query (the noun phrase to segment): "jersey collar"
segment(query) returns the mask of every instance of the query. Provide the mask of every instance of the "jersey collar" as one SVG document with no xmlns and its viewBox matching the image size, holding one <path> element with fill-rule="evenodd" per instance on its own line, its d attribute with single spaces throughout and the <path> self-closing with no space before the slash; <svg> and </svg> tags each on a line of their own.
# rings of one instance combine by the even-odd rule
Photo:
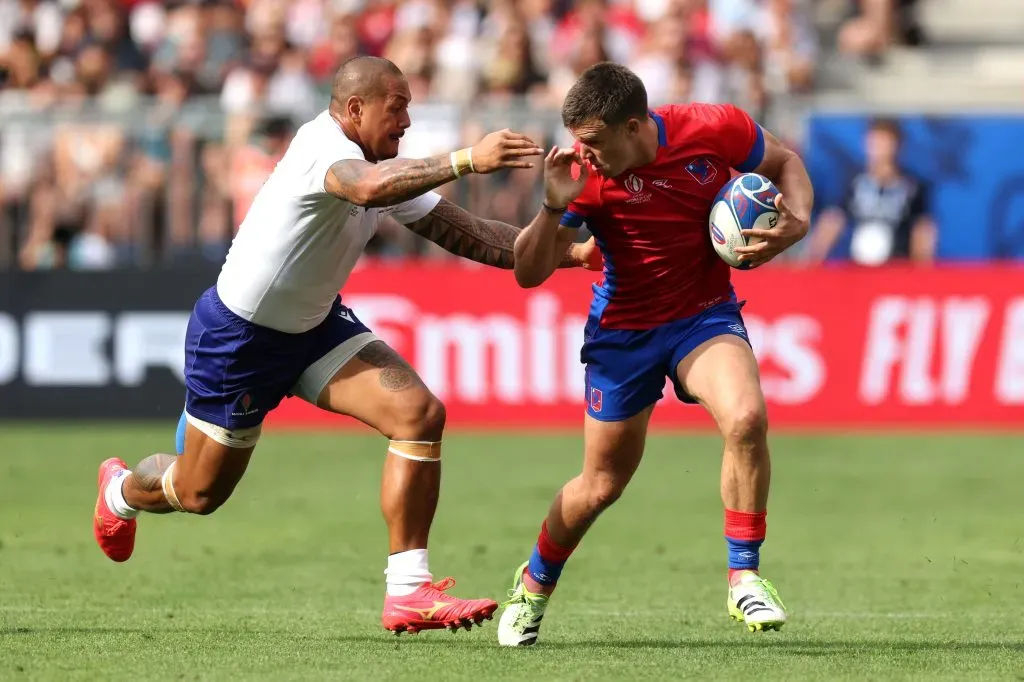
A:
<svg viewBox="0 0 1024 682">
<path fill-rule="evenodd" d="M 652 110 L 649 110 L 649 114 L 655 122 L 658 130 L 658 137 L 659 147 L 663 147 L 667 146 L 667 135 L 665 127 L 665 123 L 663 117 Z"/>
</svg>

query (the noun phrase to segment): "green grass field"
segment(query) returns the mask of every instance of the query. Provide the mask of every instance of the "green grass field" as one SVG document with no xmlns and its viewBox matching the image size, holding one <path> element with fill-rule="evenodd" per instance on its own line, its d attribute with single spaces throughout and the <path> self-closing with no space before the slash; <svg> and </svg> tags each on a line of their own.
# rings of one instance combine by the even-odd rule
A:
<svg viewBox="0 0 1024 682">
<path fill-rule="evenodd" d="M 496 620 L 470 632 L 437 631 L 397 638 L 379 628 L 386 540 L 377 498 L 384 440 L 348 434 L 267 433 L 235 497 L 212 517 L 152 517 L 142 519 L 135 556 L 125 565 L 112 564 L 94 544 L 91 529 L 97 463 L 115 453 L 130 461 L 171 446 L 174 424 L 153 427 L 0 427 L 0 679 L 284 680 L 289 679 L 730 679 L 1024 679 L 1021 506 L 1024 463 L 1020 437 L 959 435 L 880 437 L 774 436 L 774 479 L 763 565 L 791 609 L 791 621 L 783 632 L 752 635 L 726 618 L 717 439 L 690 435 L 652 437 L 646 459 L 624 498 L 599 521 L 568 566 L 535 648 L 506 651 L 495 646 Z M 579 466 L 578 436 L 452 435 L 447 439 L 443 495 L 432 537 L 431 566 L 436 578 L 455 575 L 458 595 L 503 597 L 514 568 L 526 558 L 551 495 Z"/>
</svg>

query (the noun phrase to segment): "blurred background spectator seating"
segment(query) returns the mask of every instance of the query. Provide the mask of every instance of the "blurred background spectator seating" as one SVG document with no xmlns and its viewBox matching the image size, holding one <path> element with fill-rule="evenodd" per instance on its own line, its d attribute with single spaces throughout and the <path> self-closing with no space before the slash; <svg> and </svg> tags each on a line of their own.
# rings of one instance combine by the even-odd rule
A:
<svg viewBox="0 0 1024 682">
<path fill-rule="evenodd" d="M 607 58 L 632 66 L 647 83 L 653 104 L 694 100 L 737 103 L 800 151 L 804 143 L 807 112 L 851 105 L 927 107 L 954 97 L 972 104 L 1019 102 L 1024 94 L 1021 36 L 1024 6 L 1019 0 L 988 0 L 984 12 L 956 0 L 407 0 L 209 0 L 166 2 L 143 0 L 0 0 L 0 267 L 21 269 L 151 267 L 221 260 L 251 200 L 298 127 L 325 106 L 332 76 L 340 62 L 357 54 L 386 55 L 406 72 L 414 93 L 413 126 L 403 143 L 403 156 L 423 156 L 473 142 L 489 129 L 511 126 L 546 144 L 566 142 L 557 111 L 564 93 L 582 69 Z M 519 224 L 529 219 L 538 197 L 535 172 L 469 178 L 443 190 L 477 213 Z M 368 249 L 378 257 L 449 257 L 395 224 L 387 223 Z"/>
</svg>

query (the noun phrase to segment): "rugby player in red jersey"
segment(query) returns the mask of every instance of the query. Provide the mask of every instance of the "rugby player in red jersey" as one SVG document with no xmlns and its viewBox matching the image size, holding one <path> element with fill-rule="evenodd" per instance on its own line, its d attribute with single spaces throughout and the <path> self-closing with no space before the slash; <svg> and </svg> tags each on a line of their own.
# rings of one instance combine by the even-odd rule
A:
<svg viewBox="0 0 1024 682">
<path fill-rule="evenodd" d="M 770 473 L 766 411 L 756 362 L 730 280 L 730 269 L 714 252 L 708 234 L 708 216 L 717 193 L 730 178 L 732 170 L 762 173 L 779 187 L 779 221 L 774 229 L 745 231 L 765 241 L 737 249 L 753 267 L 765 263 L 806 235 L 814 194 L 802 160 L 736 106 L 693 103 L 649 109 L 644 83 L 626 67 L 602 62 L 583 73 L 567 95 L 562 110 L 563 123 L 577 141 L 573 149 L 552 149 L 545 160 L 545 203 L 539 214 L 516 239 L 514 271 L 521 287 L 539 286 L 550 274 L 580 227 L 585 225 L 594 235 L 604 260 L 604 280 L 596 285 L 580 358 L 586 367 L 586 404 L 583 471 L 556 495 L 529 560 L 516 569 L 512 592 L 499 625 L 499 642 L 507 647 L 534 644 L 546 607 L 565 563 L 597 516 L 621 495 L 641 460 L 650 417 L 669 377 L 680 400 L 705 406 L 719 427 L 724 440 L 721 489 L 728 556 L 728 613 L 753 631 L 781 628 L 787 612 L 773 585 L 759 574 L 759 551 L 765 536 Z"/>
</svg>

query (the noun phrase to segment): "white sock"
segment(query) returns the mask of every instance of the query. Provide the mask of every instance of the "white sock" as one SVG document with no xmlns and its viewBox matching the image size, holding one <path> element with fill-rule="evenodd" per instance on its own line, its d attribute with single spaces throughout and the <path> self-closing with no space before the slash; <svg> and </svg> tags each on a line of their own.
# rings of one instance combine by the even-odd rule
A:
<svg viewBox="0 0 1024 682">
<path fill-rule="evenodd" d="M 388 559 L 388 565 L 385 572 L 386 576 L 387 595 L 392 596 L 406 596 L 413 593 L 423 584 L 431 581 L 432 577 L 428 567 L 428 558 L 427 549 L 414 549 L 390 555 Z"/>
<path fill-rule="evenodd" d="M 105 500 L 107 505 L 114 513 L 118 517 L 126 520 L 134 518 L 139 514 L 139 510 L 132 507 L 126 502 L 123 495 L 122 486 L 124 479 L 132 472 L 129 470 L 122 470 L 111 479 L 105 491 Z"/>
</svg>

